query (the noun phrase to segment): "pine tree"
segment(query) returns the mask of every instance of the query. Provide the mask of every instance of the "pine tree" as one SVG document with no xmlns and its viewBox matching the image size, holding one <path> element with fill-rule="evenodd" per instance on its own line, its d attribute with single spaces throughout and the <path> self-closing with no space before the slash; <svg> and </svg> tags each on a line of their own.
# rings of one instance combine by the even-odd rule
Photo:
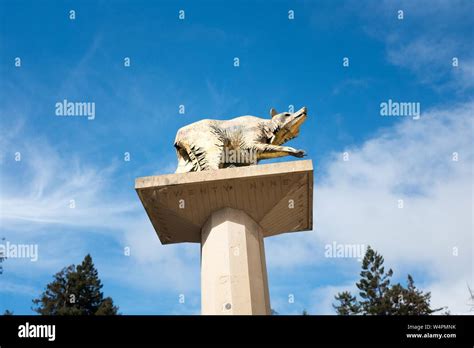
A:
<svg viewBox="0 0 474 348">
<path fill-rule="evenodd" d="M 102 285 L 98 276 L 98 272 L 93 263 L 91 256 L 87 254 L 82 263 L 76 267 L 74 265 L 70 265 L 54 275 L 54 281 L 47 285 L 46 289 L 38 299 L 34 299 L 33 302 L 37 307 L 33 309 L 38 313 L 44 315 L 116 315 L 118 310 L 110 297 L 104 298 L 101 291 Z"/>
<path fill-rule="evenodd" d="M 74 272 L 74 264 L 64 268 L 59 272 L 54 275 L 54 281 L 48 284 L 45 291 L 39 299 L 34 299 L 33 303 L 37 305 L 41 304 L 42 305 L 34 310 L 38 313 L 44 315 L 57 315 L 68 314 L 68 283 L 69 275 Z"/>
<path fill-rule="evenodd" d="M 409 275 L 408 276 L 406 289 L 400 283 L 390 286 L 390 279 L 393 274 L 392 270 L 385 272 L 383 256 L 374 251 L 369 245 L 362 263 L 361 279 L 356 285 L 359 290 L 360 300 L 349 292 L 345 291 L 336 295 L 335 298 L 340 303 L 333 305 L 338 315 L 354 315 L 358 314 L 369 315 L 422 315 L 431 314 L 443 308 L 431 309 L 430 304 L 431 296 L 430 292 L 425 293 L 415 287 L 413 278 Z"/>
<path fill-rule="evenodd" d="M 104 298 L 104 299 L 99 307 L 95 313 L 95 315 L 113 315 L 117 314 L 117 312 L 118 308 L 113 305 L 113 302 L 111 298 L 109 297 Z"/>
<path fill-rule="evenodd" d="M 103 295 L 101 291 L 102 285 L 98 277 L 98 273 L 94 266 L 90 255 L 87 254 L 81 265 L 78 265 L 76 271 L 70 274 L 69 283 L 69 293 L 74 294 L 75 307 L 80 309 L 82 314 L 90 315 L 95 313 L 101 305 Z"/>
<path fill-rule="evenodd" d="M 388 314 L 411 315 L 429 315 L 444 308 L 431 309 L 429 305 L 431 297 L 431 293 L 424 293 L 416 288 L 414 281 L 411 275 L 408 275 L 407 280 L 407 288 L 405 288 L 399 284 L 394 285 L 387 294 L 390 306 L 389 305 L 390 313 Z"/>
<path fill-rule="evenodd" d="M 343 291 L 345 292 L 340 293 L 335 296 L 335 299 L 339 301 L 340 302 L 340 306 L 332 306 L 335 308 L 338 315 L 352 315 L 360 313 L 361 309 L 361 308 L 355 297 L 351 295 L 351 293 L 347 291 Z"/>
<path fill-rule="evenodd" d="M 360 303 L 361 311 L 366 314 L 380 314 L 378 315 L 388 314 L 387 309 L 386 296 L 390 283 L 390 277 L 394 274 L 390 268 L 386 274 L 383 266 L 384 258 L 370 247 L 368 247 L 362 263 L 361 280 L 356 285 L 360 292 L 359 294 L 363 300 Z"/>
</svg>

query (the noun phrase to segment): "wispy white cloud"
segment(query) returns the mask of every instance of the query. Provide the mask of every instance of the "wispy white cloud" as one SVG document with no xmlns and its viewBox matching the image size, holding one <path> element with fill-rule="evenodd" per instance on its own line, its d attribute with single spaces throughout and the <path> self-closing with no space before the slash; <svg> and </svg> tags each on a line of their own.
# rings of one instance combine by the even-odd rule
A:
<svg viewBox="0 0 474 348">
<path fill-rule="evenodd" d="M 378 1 L 380 2 L 353 3 L 352 10 L 365 20 L 365 31 L 371 36 L 385 43 L 387 60 L 393 64 L 410 70 L 416 76 L 416 80 L 441 92 L 447 89 L 461 92 L 474 86 L 473 64 L 474 60 L 474 50 L 472 44 L 472 34 L 474 27 L 471 14 L 474 10 L 474 4 L 470 1 L 396 1 Z M 453 67 L 452 62 L 453 57 L 457 57 L 459 61 L 459 67 Z M 403 11 L 404 19 L 398 20 L 398 11 Z"/>
<path fill-rule="evenodd" d="M 22 174 L 10 176 L 3 174 L 2 179 L 2 197 L 0 213 L 0 218 L 4 227 L 9 228 L 11 224 L 50 223 L 79 226 L 107 226 L 112 227 L 120 225 L 123 214 L 132 212 L 138 207 L 138 203 L 134 204 L 125 201 L 112 204 L 101 194 L 109 190 L 115 168 L 113 164 L 106 168 L 102 169 L 84 165 L 76 158 L 62 158 L 57 151 L 46 142 L 40 139 L 29 139 L 22 142 L 21 160 L 14 165 L 22 166 Z M 4 149 L 9 153 L 13 153 L 13 147 L 7 145 Z"/>
<path fill-rule="evenodd" d="M 458 40 L 445 39 L 434 40 L 428 37 L 418 37 L 407 42 L 403 41 L 393 43 L 391 47 L 387 50 L 387 57 L 389 62 L 409 69 L 414 72 L 421 83 L 429 84 L 438 89 L 442 89 L 448 87 L 466 89 L 474 86 L 474 69 L 473 52 L 466 54 L 466 48 L 460 47 Z M 458 66 L 453 66 L 453 59 L 457 59 Z"/>
</svg>

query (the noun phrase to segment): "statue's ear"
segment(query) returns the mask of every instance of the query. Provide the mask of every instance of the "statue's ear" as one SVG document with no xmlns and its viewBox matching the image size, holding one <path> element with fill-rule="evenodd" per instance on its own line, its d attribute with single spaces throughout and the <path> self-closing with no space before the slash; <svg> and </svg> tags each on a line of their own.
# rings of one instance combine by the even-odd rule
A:
<svg viewBox="0 0 474 348">
<path fill-rule="evenodd" d="M 271 107 L 270 112 L 271 117 L 273 117 L 279 113 L 273 108 L 272 109 Z"/>
</svg>

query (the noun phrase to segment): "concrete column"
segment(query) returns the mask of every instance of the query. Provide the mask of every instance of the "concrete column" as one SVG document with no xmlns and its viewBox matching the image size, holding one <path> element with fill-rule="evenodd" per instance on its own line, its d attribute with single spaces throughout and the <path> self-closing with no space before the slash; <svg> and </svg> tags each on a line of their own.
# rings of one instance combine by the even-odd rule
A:
<svg viewBox="0 0 474 348">
<path fill-rule="evenodd" d="M 244 315 L 271 314 L 262 229 L 251 217 L 241 210 L 229 208 L 224 208 L 213 213 L 202 228 L 201 239 L 201 282 L 202 314 L 240 314 Z"/>
</svg>

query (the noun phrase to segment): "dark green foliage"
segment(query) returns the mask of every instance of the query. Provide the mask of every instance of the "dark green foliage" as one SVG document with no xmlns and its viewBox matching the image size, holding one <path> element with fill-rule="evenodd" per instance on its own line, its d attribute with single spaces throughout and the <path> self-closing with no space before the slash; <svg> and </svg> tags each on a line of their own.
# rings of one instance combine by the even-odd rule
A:
<svg viewBox="0 0 474 348">
<path fill-rule="evenodd" d="M 97 272 L 90 255 L 88 253 L 82 263 L 76 267 L 73 265 L 66 267 L 54 275 L 54 281 L 48 284 L 45 291 L 38 299 L 34 299 L 33 302 L 37 307 L 33 310 L 42 315 L 116 315 L 118 310 L 110 297 L 104 298 L 101 291 L 102 285 Z"/>
<path fill-rule="evenodd" d="M 340 306 L 334 306 L 338 315 L 346 315 L 357 314 L 361 312 L 360 304 L 357 302 L 356 297 L 352 296 L 350 292 L 346 291 L 345 291 L 341 293 L 340 293 L 335 296 L 335 299 L 340 302 Z"/>
<path fill-rule="evenodd" d="M 390 285 L 390 279 L 394 273 L 390 268 L 386 273 L 383 265 L 384 258 L 369 246 L 362 263 L 361 279 L 356 285 L 359 290 L 360 299 L 346 291 L 339 293 L 335 297 L 339 304 L 333 306 L 339 315 L 423 315 L 431 314 L 442 309 L 430 309 L 430 300 L 431 296 L 430 292 L 425 293 L 417 288 L 414 284 L 413 278 L 408 274 L 407 287 L 404 287 L 400 284 Z"/>
<path fill-rule="evenodd" d="M 109 297 L 104 298 L 104 299 L 95 313 L 95 315 L 116 315 L 117 313 L 118 308 L 113 305 L 113 300 Z"/>
</svg>

